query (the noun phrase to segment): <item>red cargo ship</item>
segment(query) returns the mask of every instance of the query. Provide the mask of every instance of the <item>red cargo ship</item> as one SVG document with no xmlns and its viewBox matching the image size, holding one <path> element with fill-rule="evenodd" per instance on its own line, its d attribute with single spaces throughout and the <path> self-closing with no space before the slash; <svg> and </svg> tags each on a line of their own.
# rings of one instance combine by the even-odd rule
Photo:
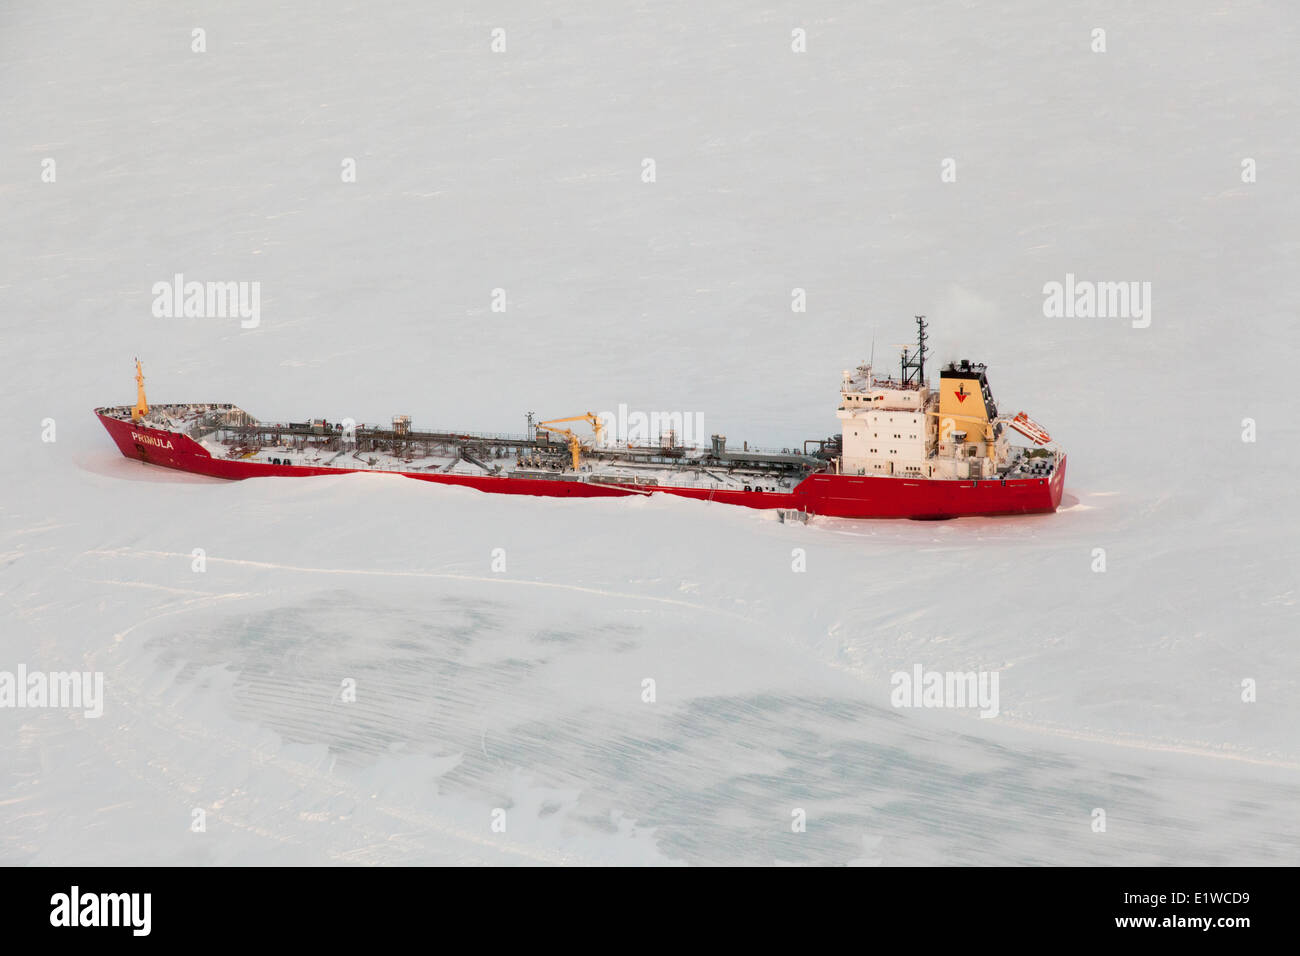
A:
<svg viewBox="0 0 1300 956">
<path fill-rule="evenodd" d="M 346 422 L 263 423 L 234 405 L 218 403 L 148 405 L 138 361 L 136 404 L 94 410 L 124 456 L 148 463 L 230 480 L 267 476 L 302 477 L 376 471 L 495 493 L 557 497 L 612 497 L 660 493 L 797 514 L 860 518 L 943 518 L 1055 512 L 1062 497 L 1067 458 L 1043 428 L 1023 413 L 999 417 L 983 364 L 956 361 L 940 369 L 938 390 L 925 378 L 926 322 L 917 317 L 918 345 L 903 349 L 898 377 L 875 375 L 869 363 L 844 373 L 840 389 L 840 434 L 778 451 L 728 449 L 724 435 L 713 435 L 707 447 L 680 444 L 672 428 L 655 441 L 605 440 L 610 418 L 587 414 L 530 424 L 528 434 L 515 436 L 415 430 L 406 416 L 395 417 L 390 426 L 369 426 Z M 596 437 L 589 442 L 562 425 L 582 420 L 591 425 Z M 1011 430 L 1029 440 L 1029 447 L 1011 445 Z"/>
</svg>

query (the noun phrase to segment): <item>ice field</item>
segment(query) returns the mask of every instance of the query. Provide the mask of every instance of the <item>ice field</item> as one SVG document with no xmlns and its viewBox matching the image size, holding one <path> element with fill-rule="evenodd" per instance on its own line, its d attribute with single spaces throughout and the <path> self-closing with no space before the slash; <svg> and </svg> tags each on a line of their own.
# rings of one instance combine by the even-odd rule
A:
<svg viewBox="0 0 1300 956">
<path fill-rule="evenodd" d="M 0 471 L 0 669 L 103 673 L 103 714 L 0 706 L 0 862 L 15 864 L 1298 864 L 1300 860 L 1300 652 L 1296 640 L 1297 302 L 1300 16 L 1285 3 L 900 5 L 709 2 L 614 6 L 565 3 L 319 5 L 309 13 L 242 1 L 209 10 L 148 1 L 123 10 L 81 2 L 0 11 L 0 398 L 12 424 Z M 149 467 L 120 456 L 90 409 L 132 402 L 137 355 L 154 402 L 231 401 L 263 419 L 323 417 L 521 433 L 527 411 L 548 418 L 618 407 L 696 412 L 731 441 L 779 447 L 834 434 L 839 373 L 869 357 L 885 365 L 926 314 L 936 358 L 986 361 L 999 407 L 1041 420 L 1069 452 L 1065 502 L 1055 516 L 934 522 L 810 521 L 679 499 L 517 499 L 375 475 L 223 482 Z M 999 713 L 893 707 L 890 675 L 915 667 L 999 673 Z M 1150 320 L 1045 317 L 1043 286 L 1066 277 L 1151 283 Z M 260 320 L 155 316 L 151 288 L 176 276 L 260 284 Z"/>
</svg>

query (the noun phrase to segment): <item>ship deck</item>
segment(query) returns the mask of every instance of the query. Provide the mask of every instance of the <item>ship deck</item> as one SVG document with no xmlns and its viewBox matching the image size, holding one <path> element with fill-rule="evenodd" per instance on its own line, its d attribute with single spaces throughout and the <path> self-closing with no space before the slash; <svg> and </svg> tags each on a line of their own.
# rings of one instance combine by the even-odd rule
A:
<svg viewBox="0 0 1300 956">
<path fill-rule="evenodd" d="M 362 424 L 346 427 L 341 423 L 258 421 L 235 405 L 215 403 L 153 406 L 142 425 L 184 434 L 199 443 L 213 457 L 258 464 L 386 472 L 508 477 L 737 491 L 752 490 L 791 491 L 806 475 L 831 470 L 830 461 L 795 450 L 723 450 L 717 455 L 712 448 L 620 443 L 594 446 L 584 442 L 579 470 L 573 470 L 568 440 L 540 431 L 533 436 L 451 430 L 396 429 Z M 131 406 L 97 409 L 98 414 L 130 422 Z"/>
</svg>

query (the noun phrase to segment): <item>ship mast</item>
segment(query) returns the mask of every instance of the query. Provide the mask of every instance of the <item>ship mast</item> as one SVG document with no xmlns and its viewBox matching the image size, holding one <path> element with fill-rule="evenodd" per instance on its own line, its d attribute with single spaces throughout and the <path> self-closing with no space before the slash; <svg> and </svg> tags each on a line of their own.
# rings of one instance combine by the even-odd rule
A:
<svg viewBox="0 0 1300 956">
<path fill-rule="evenodd" d="M 137 398 L 136 403 L 132 410 L 132 422 L 138 422 L 149 413 L 149 406 L 147 402 L 144 385 L 144 378 L 140 361 L 136 358 L 136 365 Z"/>
<path fill-rule="evenodd" d="M 911 353 L 905 348 L 902 355 L 901 366 L 902 385 L 906 386 L 914 382 L 917 387 L 924 385 L 924 369 L 925 359 L 928 349 L 926 344 L 928 340 L 926 319 L 922 314 L 915 317 L 917 325 L 918 344 L 915 352 Z"/>
</svg>

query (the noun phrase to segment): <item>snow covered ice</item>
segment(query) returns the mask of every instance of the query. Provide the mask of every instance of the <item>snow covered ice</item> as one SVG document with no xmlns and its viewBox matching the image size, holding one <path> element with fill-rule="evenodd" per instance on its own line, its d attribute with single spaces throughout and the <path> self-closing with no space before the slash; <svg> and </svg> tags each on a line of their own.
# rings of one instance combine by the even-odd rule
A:
<svg viewBox="0 0 1300 956">
<path fill-rule="evenodd" d="M 320 6 L 309 13 L 244 1 L 198 12 L 150 0 L 123 10 L 83 2 L 10 9 L 0 17 L 1 329 L 11 439 L 0 461 L 0 669 L 102 672 L 105 712 L 0 707 L 0 862 L 24 864 L 1298 864 L 1300 860 L 1296 594 L 1295 254 L 1300 245 L 1295 98 L 1300 18 L 1275 3 L 948 6 L 670 3 L 635 12 L 571 4 Z M 122 459 L 89 410 L 132 401 L 137 354 L 154 402 L 234 402 L 260 418 L 388 420 L 498 432 L 592 408 L 688 409 L 731 440 L 781 447 L 834 433 L 839 371 L 907 340 L 916 313 L 929 315 L 935 358 L 985 361 L 1000 404 L 1041 420 L 1070 452 L 1065 503 L 1055 516 L 927 522 L 779 521 L 769 514 L 658 497 L 576 501 L 503 497 L 376 475 L 224 483 Z M 924 669 L 999 673 L 999 712 L 891 707 L 891 675 Z M 155 317 L 151 288 L 179 273 L 199 281 L 260 283 L 260 319 Z M 1150 283 L 1149 322 L 1044 315 L 1044 284 L 1079 280 Z"/>
</svg>

